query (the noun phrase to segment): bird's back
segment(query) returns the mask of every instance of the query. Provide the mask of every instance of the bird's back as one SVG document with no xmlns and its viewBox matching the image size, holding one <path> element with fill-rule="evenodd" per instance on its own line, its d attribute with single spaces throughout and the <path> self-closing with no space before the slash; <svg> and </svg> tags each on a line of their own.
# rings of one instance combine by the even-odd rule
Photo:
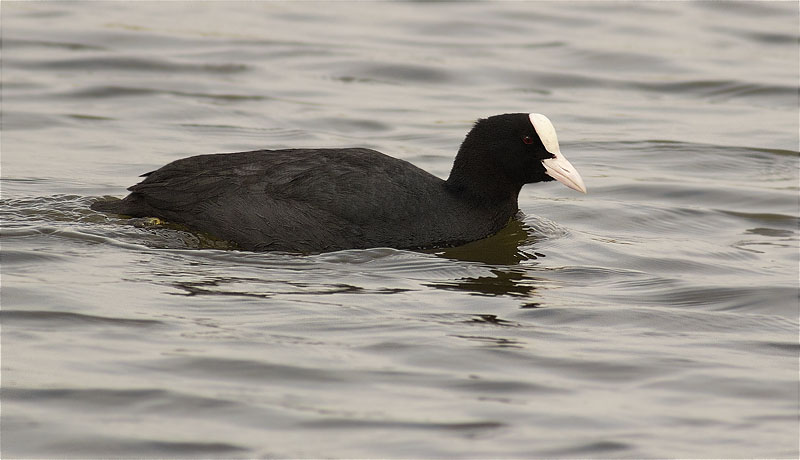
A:
<svg viewBox="0 0 800 460">
<path fill-rule="evenodd" d="M 448 218 L 431 208 L 452 204 L 442 180 L 404 161 L 367 149 L 308 149 L 264 150 L 226 154 L 202 155 L 178 160 L 146 175 L 145 180 L 129 188 L 132 193 L 122 201 L 97 207 L 102 210 L 140 217 L 151 216 L 185 224 L 197 230 L 211 233 L 220 238 L 237 242 L 242 249 L 311 252 L 373 246 L 414 247 L 446 243 L 434 241 Z"/>
</svg>

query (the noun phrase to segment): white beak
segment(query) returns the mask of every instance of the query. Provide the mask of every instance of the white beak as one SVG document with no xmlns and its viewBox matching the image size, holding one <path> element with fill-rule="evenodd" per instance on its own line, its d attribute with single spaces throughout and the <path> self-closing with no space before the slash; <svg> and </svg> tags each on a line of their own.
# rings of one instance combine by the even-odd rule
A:
<svg viewBox="0 0 800 460">
<path fill-rule="evenodd" d="M 544 166 L 548 175 L 572 189 L 579 191 L 583 193 L 587 193 L 585 185 L 581 177 L 577 171 L 565 157 L 561 154 L 555 130 L 550 120 L 545 115 L 534 113 L 530 113 L 529 117 L 532 124 L 543 145 L 548 152 L 554 155 L 554 158 L 542 160 Z"/>
<path fill-rule="evenodd" d="M 580 175 L 567 159 L 560 153 L 560 152 L 554 153 L 555 158 L 541 160 L 544 166 L 548 175 L 570 188 L 583 193 L 587 193 L 586 187 Z"/>
</svg>

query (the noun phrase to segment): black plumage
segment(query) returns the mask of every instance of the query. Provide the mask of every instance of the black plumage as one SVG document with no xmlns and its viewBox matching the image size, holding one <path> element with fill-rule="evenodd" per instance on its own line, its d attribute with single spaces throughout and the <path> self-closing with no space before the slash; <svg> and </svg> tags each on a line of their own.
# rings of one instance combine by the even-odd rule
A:
<svg viewBox="0 0 800 460">
<path fill-rule="evenodd" d="M 147 174 L 142 182 L 129 188 L 131 193 L 121 200 L 95 202 L 91 209 L 137 217 L 158 217 L 236 243 L 241 249 L 259 251 L 281 251 L 307 253 L 370 247 L 423 248 L 454 246 L 486 237 L 502 229 L 518 211 L 517 196 L 524 183 L 552 180 L 541 161 L 552 157 L 539 140 L 527 114 L 506 114 L 478 121 L 461 146 L 448 180 L 442 180 L 407 162 L 372 150 L 359 148 L 262 150 L 236 153 L 201 155 L 177 160 Z M 525 137 L 537 139 L 535 143 L 526 143 Z"/>
</svg>

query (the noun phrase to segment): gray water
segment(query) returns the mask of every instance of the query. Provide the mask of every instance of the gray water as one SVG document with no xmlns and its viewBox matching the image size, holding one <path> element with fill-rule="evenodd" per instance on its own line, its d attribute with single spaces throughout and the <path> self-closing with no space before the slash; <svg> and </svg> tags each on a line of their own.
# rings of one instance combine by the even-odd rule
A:
<svg viewBox="0 0 800 460">
<path fill-rule="evenodd" d="M 798 457 L 798 3 L 250 3 L 2 3 L 2 445 L 2 457 L 284 457 L 458 458 L 601 457 Z M 305 256 L 251 253 L 217 248 L 193 234 L 172 228 L 145 228 L 87 209 L 100 196 L 122 196 L 143 172 L 193 154 L 287 147 L 371 147 L 411 162 L 443 178 L 447 175 L 455 152 L 474 119 L 504 112 L 541 112 L 554 121 L 563 151 L 587 181 L 588 196 L 554 183 L 526 185 L 519 199 L 523 219 L 492 238 L 450 250 L 418 252 L 379 248 Z"/>
</svg>

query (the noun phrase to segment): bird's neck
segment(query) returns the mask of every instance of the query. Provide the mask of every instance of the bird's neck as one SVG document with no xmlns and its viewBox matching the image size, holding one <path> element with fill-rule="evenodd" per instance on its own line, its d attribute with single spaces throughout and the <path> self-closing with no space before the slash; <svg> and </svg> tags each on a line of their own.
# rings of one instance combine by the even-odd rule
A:
<svg viewBox="0 0 800 460">
<path fill-rule="evenodd" d="M 523 184 L 507 176 L 495 162 L 483 160 L 490 155 L 475 155 L 470 152 L 464 152 L 464 145 L 457 155 L 446 183 L 448 189 L 453 193 L 483 207 L 496 208 L 513 208 L 513 214 L 518 210 L 517 202 L 519 193 Z"/>
</svg>

